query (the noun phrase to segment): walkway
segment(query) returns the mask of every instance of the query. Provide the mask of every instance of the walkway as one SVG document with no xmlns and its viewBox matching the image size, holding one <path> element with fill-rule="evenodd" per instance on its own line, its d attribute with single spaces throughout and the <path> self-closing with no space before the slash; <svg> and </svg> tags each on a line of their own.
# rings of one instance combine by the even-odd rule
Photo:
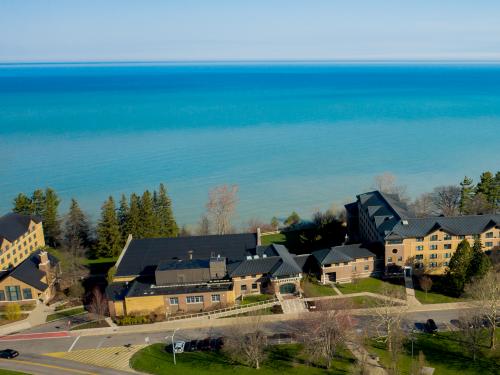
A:
<svg viewBox="0 0 500 375">
<path fill-rule="evenodd" d="M 368 370 L 368 374 L 373 375 L 388 375 L 387 371 L 383 368 L 379 361 L 371 357 L 367 350 L 363 346 L 350 342 L 349 341 L 346 345 L 348 348 L 356 358 L 358 362 L 365 365 L 367 370 Z"/>
<path fill-rule="evenodd" d="M 415 292 L 413 282 L 413 278 L 411 277 L 407 277 L 405 274 L 405 285 L 406 293 L 407 303 L 409 307 L 422 305 L 420 301 L 415 297 Z"/>
<path fill-rule="evenodd" d="M 37 303 L 34 309 L 30 311 L 24 311 L 21 313 L 27 313 L 29 314 L 27 318 L 16 322 L 0 326 L 0 335 L 5 335 L 16 332 L 22 331 L 45 323 L 48 315 L 54 312 L 53 306 L 47 306 L 42 303 Z"/>
<path fill-rule="evenodd" d="M 278 297 L 278 298 L 281 304 L 282 309 L 284 314 L 291 314 L 307 312 L 308 311 L 306 307 L 305 302 L 303 299 L 299 298 L 294 298 L 284 299 L 283 297 L 279 296 Z"/>
</svg>

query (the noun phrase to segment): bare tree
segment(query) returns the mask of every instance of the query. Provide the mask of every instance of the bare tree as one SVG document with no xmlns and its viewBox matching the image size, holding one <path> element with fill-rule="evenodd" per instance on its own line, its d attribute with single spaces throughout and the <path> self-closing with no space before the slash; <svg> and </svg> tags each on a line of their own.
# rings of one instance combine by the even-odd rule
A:
<svg viewBox="0 0 500 375">
<path fill-rule="evenodd" d="M 406 186 L 397 184 L 397 177 L 393 174 L 389 172 L 385 172 L 382 174 L 374 177 L 374 188 L 378 190 L 383 193 L 392 194 L 397 195 L 401 201 L 405 201 L 408 199 L 407 194 L 407 190 Z"/>
<path fill-rule="evenodd" d="M 437 214 L 441 214 L 445 216 L 454 216 L 458 215 L 459 211 L 460 199 L 461 194 L 459 186 L 450 185 L 448 186 L 441 186 L 437 187 L 433 190 L 434 204 L 436 208 Z"/>
<path fill-rule="evenodd" d="M 494 269 L 490 269 L 486 275 L 481 279 L 474 279 L 471 283 L 466 286 L 466 293 L 471 296 L 475 305 L 480 313 L 488 321 L 489 335 L 489 346 L 492 350 L 496 348 L 496 341 L 495 337 L 496 333 L 496 322 L 499 317 L 500 297 L 500 273 Z"/>
<path fill-rule="evenodd" d="M 475 362 L 480 351 L 482 343 L 485 338 L 485 334 L 482 327 L 483 323 L 483 319 L 478 315 L 474 312 L 469 311 L 465 313 L 459 318 L 460 324 L 460 331 L 462 338 L 461 342 L 463 346 L 464 351 L 468 352 L 472 357 Z"/>
<path fill-rule="evenodd" d="M 100 322 L 104 319 L 107 314 L 108 310 L 108 302 L 105 296 L 97 286 L 93 289 L 89 308 L 89 312 L 95 315 L 98 321 Z"/>
<path fill-rule="evenodd" d="M 433 195 L 430 193 L 423 193 L 417 198 L 415 200 L 411 205 L 411 209 L 416 217 L 426 217 L 431 215 L 436 211 L 434 204 Z"/>
<path fill-rule="evenodd" d="M 213 223 L 216 234 L 226 234 L 230 232 L 231 228 L 231 219 L 235 212 L 237 201 L 238 203 L 238 186 L 236 185 L 230 186 L 225 185 L 216 187 L 209 192 L 209 200 L 206 206 L 207 207 L 208 215 Z"/>
<path fill-rule="evenodd" d="M 253 218 L 248 221 L 248 225 L 246 229 L 246 232 L 252 233 L 256 233 L 258 228 L 263 232 L 270 232 L 275 230 L 275 227 L 274 227 L 270 224 L 264 222 L 258 219 Z"/>
<path fill-rule="evenodd" d="M 346 309 L 327 310 L 314 313 L 314 317 L 306 322 L 307 328 L 301 327 L 302 339 L 306 350 L 310 358 L 322 361 L 325 365 L 327 369 L 331 369 L 332 361 L 346 342 L 353 325 L 351 318 Z"/>
<path fill-rule="evenodd" d="M 432 280 L 429 276 L 425 275 L 421 277 L 420 277 L 419 281 L 420 287 L 425 291 L 425 295 L 427 299 L 427 292 L 431 290 L 433 282 Z"/>
<path fill-rule="evenodd" d="M 267 338 L 262 328 L 261 317 L 257 315 L 253 316 L 249 324 L 243 326 L 240 324 L 233 326 L 226 337 L 224 349 L 235 361 L 239 361 L 243 360 L 244 363 L 254 368 L 259 369 L 266 355 Z"/>
<path fill-rule="evenodd" d="M 208 215 L 202 215 L 198 224 L 197 230 L 197 234 L 200 235 L 209 235 L 211 232 L 211 224 L 209 218 L 206 216 Z"/>
</svg>

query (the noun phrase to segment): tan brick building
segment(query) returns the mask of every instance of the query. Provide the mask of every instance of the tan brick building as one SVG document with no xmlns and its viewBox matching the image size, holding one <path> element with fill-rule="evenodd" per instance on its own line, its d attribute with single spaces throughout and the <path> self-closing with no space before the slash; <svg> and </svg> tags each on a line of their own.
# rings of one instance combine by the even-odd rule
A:
<svg viewBox="0 0 500 375">
<path fill-rule="evenodd" d="M 429 273 L 439 274 L 445 272 L 450 260 L 458 245 L 465 238 L 472 244 L 475 238 L 481 241 L 484 251 L 489 251 L 500 248 L 500 214 L 473 215 L 449 217 L 434 216 L 436 217 L 415 218 L 395 196 L 377 191 L 357 195 L 357 202 L 346 205 L 349 225 L 357 227 L 357 234 L 360 240 L 366 242 L 380 242 L 384 248 L 384 261 L 386 266 L 395 265 L 402 267 L 412 267 L 419 268 L 424 266 Z"/>
</svg>

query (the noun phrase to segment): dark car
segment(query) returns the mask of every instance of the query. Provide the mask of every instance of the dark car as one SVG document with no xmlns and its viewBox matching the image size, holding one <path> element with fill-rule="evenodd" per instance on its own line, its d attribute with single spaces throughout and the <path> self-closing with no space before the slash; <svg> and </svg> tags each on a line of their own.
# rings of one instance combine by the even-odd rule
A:
<svg viewBox="0 0 500 375">
<path fill-rule="evenodd" d="M 20 354 L 15 350 L 9 349 L 3 349 L 5 350 L 0 350 L 0 358 L 4 358 L 11 359 L 16 357 Z"/>
<path fill-rule="evenodd" d="M 426 332 L 431 333 L 436 333 L 438 330 L 438 328 L 434 320 L 432 319 L 428 319 L 425 325 L 425 328 Z"/>
</svg>

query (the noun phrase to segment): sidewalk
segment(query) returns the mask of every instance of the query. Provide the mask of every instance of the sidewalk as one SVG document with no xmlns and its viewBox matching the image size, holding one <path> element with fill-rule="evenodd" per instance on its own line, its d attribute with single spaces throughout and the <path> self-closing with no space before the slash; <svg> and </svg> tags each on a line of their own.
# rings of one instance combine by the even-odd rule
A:
<svg viewBox="0 0 500 375">
<path fill-rule="evenodd" d="M 26 319 L 12 323 L 0 326 L 0 335 L 7 335 L 11 333 L 17 332 L 31 328 L 45 323 L 48 315 L 54 312 L 54 308 L 51 306 L 47 306 L 42 303 L 37 303 L 36 307 L 32 310 L 27 313 L 29 314 Z"/>
<path fill-rule="evenodd" d="M 414 306 L 419 306 L 423 304 L 415 297 L 415 292 L 413 282 L 413 278 L 411 277 L 406 277 L 405 275 L 405 285 L 407 301 L 409 307 Z"/>
<path fill-rule="evenodd" d="M 360 363 L 364 363 L 367 366 L 368 374 L 373 375 L 387 375 L 387 372 L 378 361 L 373 358 L 371 358 L 367 350 L 363 346 L 349 342 L 346 345 L 347 347 L 352 353 Z"/>
</svg>

